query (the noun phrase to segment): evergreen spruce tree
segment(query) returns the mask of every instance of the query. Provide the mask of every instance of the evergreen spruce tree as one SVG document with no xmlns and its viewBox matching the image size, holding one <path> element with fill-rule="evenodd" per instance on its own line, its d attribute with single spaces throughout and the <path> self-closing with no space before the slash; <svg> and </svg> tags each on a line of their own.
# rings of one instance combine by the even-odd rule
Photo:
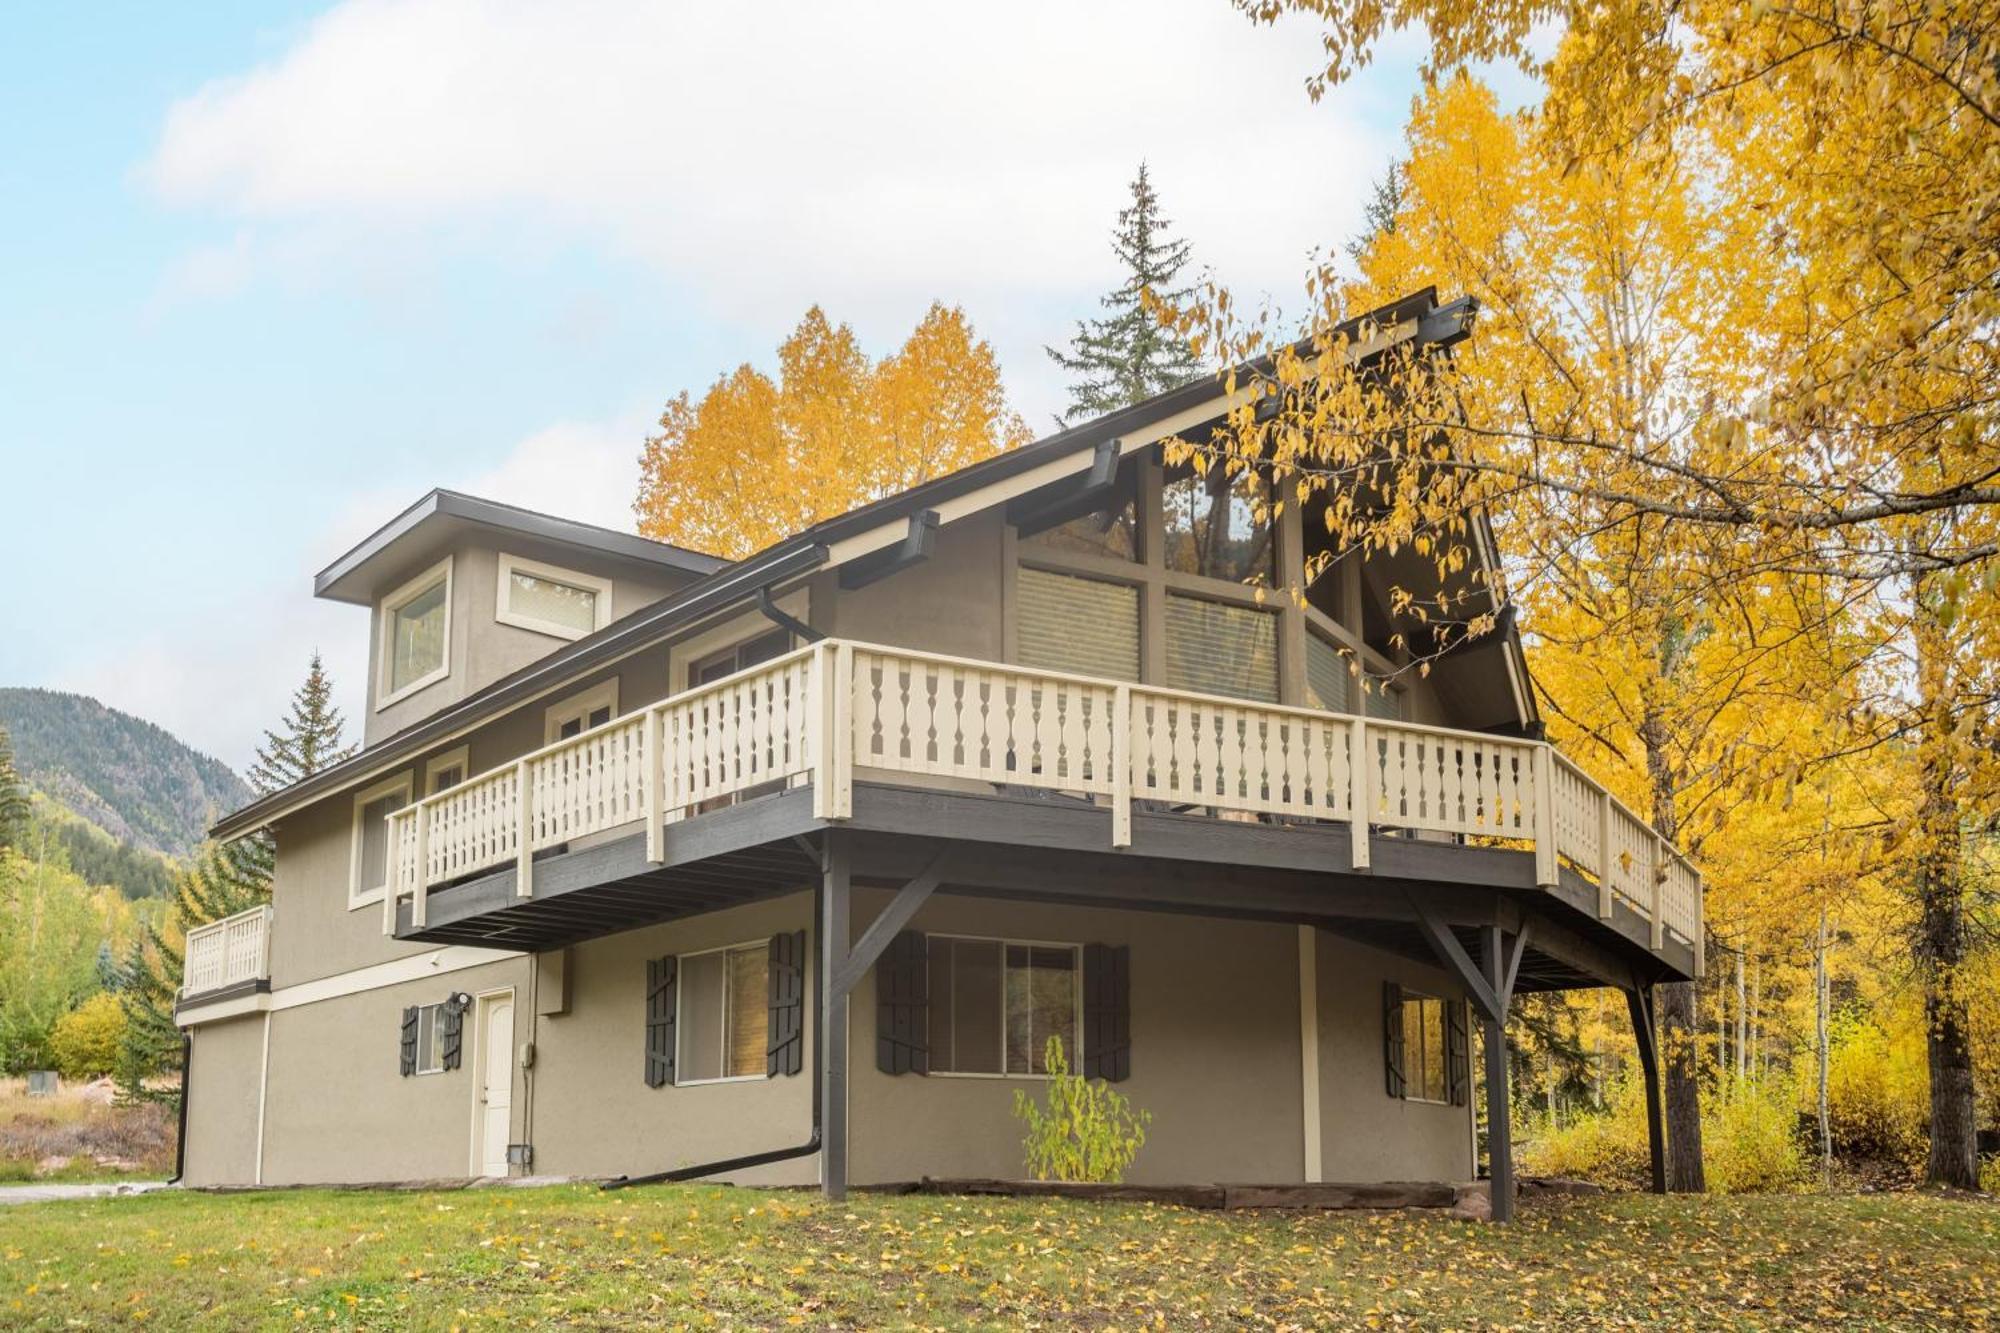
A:
<svg viewBox="0 0 2000 1333">
<path fill-rule="evenodd" d="M 1148 291 L 1158 303 L 1181 306 L 1192 296 L 1191 286 L 1179 285 L 1181 272 L 1191 258 L 1187 239 L 1167 239 L 1172 226 L 1162 214 L 1144 162 L 1130 186 L 1132 202 L 1119 212 L 1112 247 L 1127 274 L 1122 284 L 1100 300 L 1107 316 L 1079 322 L 1068 351 L 1050 347 L 1046 352 L 1073 377 L 1064 422 L 1071 423 L 1136 403 L 1200 377 L 1205 370 L 1187 343 L 1164 326 L 1145 303 Z"/>
<path fill-rule="evenodd" d="M 282 732 L 269 730 L 248 777 L 260 796 L 286 787 L 349 756 L 353 747 L 342 745 L 343 719 L 332 701 L 332 685 L 323 668 L 321 656 L 316 650 L 311 656 L 307 678 L 293 696 L 290 711 L 282 725 Z"/>
<path fill-rule="evenodd" d="M 1403 198 L 1405 178 L 1401 164 L 1392 159 L 1383 178 L 1372 183 L 1371 198 L 1364 205 L 1364 230 L 1345 246 L 1350 257 L 1359 264 L 1377 237 L 1394 233 Z"/>
<path fill-rule="evenodd" d="M 147 1089 L 144 1079 L 178 1067 L 182 1042 L 172 1014 L 183 974 L 185 931 L 269 901 L 276 849 L 267 831 L 224 844 L 207 843 L 177 876 L 172 919 L 178 931 L 148 925 L 133 945 L 120 972 L 119 998 L 128 1020 L 116 1072 L 121 1096 L 128 1100 L 178 1101 L 178 1091 Z M 294 694 L 290 710 L 277 731 L 267 731 L 251 770 L 252 786 L 262 795 L 284 788 L 348 756 L 353 748 L 342 743 L 343 721 L 331 702 L 331 686 L 318 653 L 313 654 L 305 682 Z"/>
<path fill-rule="evenodd" d="M 0 847 L 20 848 L 29 828 L 30 806 L 25 786 L 16 767 L 11 739 L 5 727 L 0 724 Z"/>
</svg>

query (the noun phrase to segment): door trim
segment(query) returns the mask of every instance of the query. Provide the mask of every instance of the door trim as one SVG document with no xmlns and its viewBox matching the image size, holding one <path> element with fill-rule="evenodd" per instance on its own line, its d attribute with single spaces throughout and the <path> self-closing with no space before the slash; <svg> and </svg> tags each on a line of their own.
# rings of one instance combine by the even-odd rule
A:
<svg viewBox="0 0 2000 1333">
<path fill-rule="evenodd" d="M 474 1075 L 470 1092 L 469 1176 L 476 1178 L 484 1175 L 484 1108 L 481 1097 L 486 1085 L 487 1031 L 492 1004 L 504 1000 L 512 1007 L 515 1001 L 515 987 L 507 986 L 479 992 L 474 995 Z M 509 1105 L 508 1135 L 510 1142 L 513 1119 L 514 1043 L 510 1038 L 508 1057 Z"/>
</svg>

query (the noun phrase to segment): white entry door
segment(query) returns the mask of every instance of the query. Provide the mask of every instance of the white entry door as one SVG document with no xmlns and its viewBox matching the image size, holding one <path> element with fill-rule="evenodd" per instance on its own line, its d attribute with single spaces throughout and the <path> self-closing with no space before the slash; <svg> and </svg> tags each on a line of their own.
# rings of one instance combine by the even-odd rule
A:
<svg viewBox="0 0 2000 1333">
<path fill-rule="evenodd" d="M 513 1060 L 513 1003 L 510 994 L 481 999 L 481 1044 L 479 1104 L 475 1109 L 481 1175 L 503 1177 L 508 1174 L 507 1150 L 510 1139 L 511 1084 Z"/>
</svg>

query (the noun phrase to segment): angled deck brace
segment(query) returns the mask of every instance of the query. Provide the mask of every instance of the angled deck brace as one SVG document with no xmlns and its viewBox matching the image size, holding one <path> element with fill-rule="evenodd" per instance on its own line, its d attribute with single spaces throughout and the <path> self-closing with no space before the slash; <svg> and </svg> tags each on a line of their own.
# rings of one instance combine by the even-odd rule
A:
<svg viewBox="0 0 2000 1333">
<path fill-rule="evenodd" d="M 937 888 L 947 867 L 949 846 L 936 853 L 919 874 L 904 884 L 881 914 L 874 920 L 830 974 L 830 994 L 844 997 L 878 959 L 889 943 Z"/>
<path fill-rule="evenodd" d="M 1663 1194 L 1667 1192 L 1663 1117 L 1658 1052 L 1651 986 L 1639 982 L 1635 976 L 1633 985 L 1624 991 L 1633 1025 L 1646 1094 L 1649 1146 L 1650 1186 L 1653 1193 Z"/>
</svg>

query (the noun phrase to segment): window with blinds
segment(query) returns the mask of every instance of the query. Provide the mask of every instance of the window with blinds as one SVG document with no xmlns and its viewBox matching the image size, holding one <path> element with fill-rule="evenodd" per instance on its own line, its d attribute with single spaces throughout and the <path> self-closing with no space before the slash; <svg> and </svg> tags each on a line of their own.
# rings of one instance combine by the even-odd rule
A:
<svg viewBox="0 0 2000 1333">
<path fill-rule="evenodd" d="M 677 985 L 679 1009 L 676 1082 L 681 1084 L 734 1078 L 765 1077 L 767 1070 L 768 1020 L 768 944 L 763 943 L 681 957 Z"/>
<path fill-rule="evenodd" d="M 1391 685 L 1386 677 L 1371 674 L 1368 678 L 1368 688 L 1365 703 L 1365 712 L 1368 717 L 1386 720 L 1404 720 L 1406 710 L 1404 694 L 1402 690 Z"/>
<path fill-rule="evenodd" d="M 1277 617 L 1270 612 L 1171 593 L 1166 600 L 1167 685 L 1172 688 L 1272 702 L 1277 701 Z"/>
<path fill-rule="evenodd" d="M 1352 711 L 1351 698 L 1352 678 L 1347 659 L 1332 644 L 1315 633 L 1308 632 L 1306 643 L 1306 682 L 1312 706 L 1334 712 L 1346 713 Z"/>
<path fill-rule="evenodd" d="M 1016 611 L 1018 659 L 1023 666 L 1120 679 L 1137 679 L 1139 672 L 1139 592 L 1131 585 L 1025 568 L 1018 570 Z"/>
</svg>

